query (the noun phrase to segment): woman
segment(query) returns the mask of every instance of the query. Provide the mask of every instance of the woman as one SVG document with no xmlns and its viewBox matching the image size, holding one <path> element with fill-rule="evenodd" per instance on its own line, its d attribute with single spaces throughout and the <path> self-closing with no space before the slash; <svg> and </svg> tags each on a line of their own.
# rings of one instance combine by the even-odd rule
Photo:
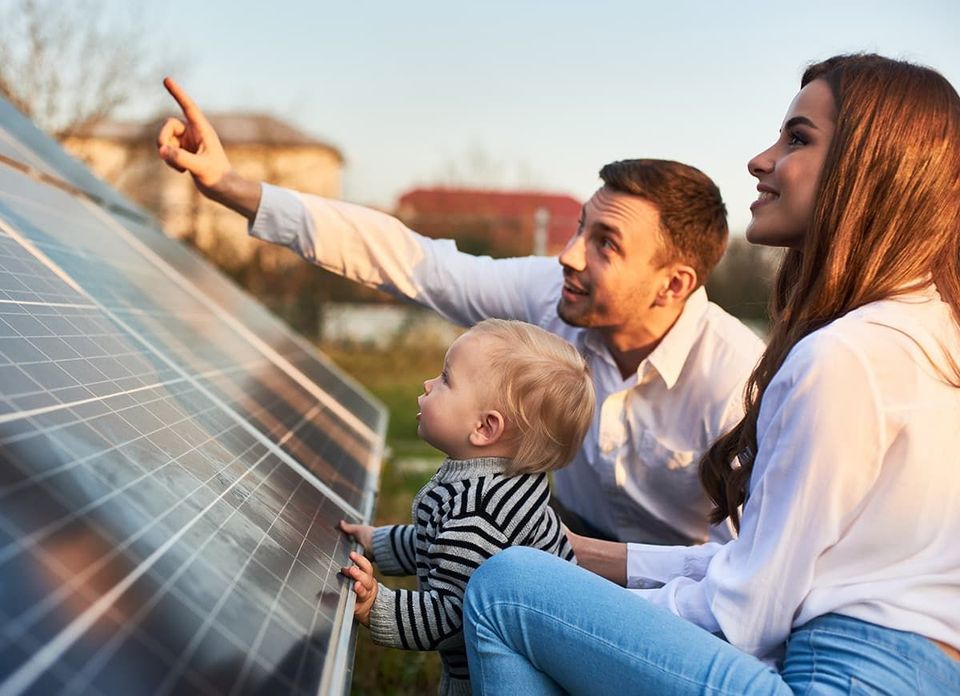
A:
<svg viewBox="0 0 960 696">
<path fill-rule="evenodd" d="M 808 68 L 774 145 L 748 163 L 759 190 L 747 236 L 751 242 L 789 247 L 777 281 L 771 339 L 749 385 L 746 414 L 740 425 L 714 445 L 701 464 L 701 479 L 715 504 L 717 521 L 730 515 L 741 533 L 733 542 L 686 548 L 622 545 L 573 537 L 578 559 L 586 568 L 641 589 L 630 591 L 529 549 L 508 550 L 482 565 L 467 588 L 465 630 L 475 693 L 894 693 L 960 693 L 960 253 L 960 98 L 946 80 L 932 70 L 872 55 L 839 56 Z"/>
</svg>

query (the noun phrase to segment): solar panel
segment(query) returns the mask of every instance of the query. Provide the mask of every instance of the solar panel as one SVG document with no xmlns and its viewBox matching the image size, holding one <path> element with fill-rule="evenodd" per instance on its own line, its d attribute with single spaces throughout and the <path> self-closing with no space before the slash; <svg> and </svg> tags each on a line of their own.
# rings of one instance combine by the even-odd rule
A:
<svg viewBox="0 0 960 696">
<path fill-rule="evenodd" d="M 145 212 L 117 191 L 93 175 L 83 164 L 67 154 L 58 143 L 47 136 L 4 99 L 0 98 L 0 159 L 19 168 L 28 168 L 55 185 L 71 188 L 110 208 L 143 218 L 149 217 Z"/>
<path fill-rule="evenodd" d="M 386 422 L 383 407 L 205 262 L 164 235 L 148 217 L 68 157 L 7 104 L 0 102 L 0 635 L 0 694 L 311 694 L 343 691 L 349 683 L 353 639 L 352 594 L 337 573 L 352 546 L 333 528 L 339 518 L 370 521 Z"/>
</svg>

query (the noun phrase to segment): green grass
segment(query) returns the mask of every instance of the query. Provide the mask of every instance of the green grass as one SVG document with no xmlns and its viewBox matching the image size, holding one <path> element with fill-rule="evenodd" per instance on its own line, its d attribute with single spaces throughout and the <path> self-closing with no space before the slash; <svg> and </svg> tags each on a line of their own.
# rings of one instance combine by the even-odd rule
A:
<svg viewBox="0 0 960 696">
<path fill-rule="evenodd" d="M 390 453 L 383 466 L 373 524 L 410 523 L 412 499 L 435 471 L 405 465 L 412 460 L 434 460 L 438 467 L 443 455 L 416 437 L 417 396 L 421 394 L 424 380 L 436 375 L 441 369 L 445 348 L 403 345 L 378 350 L 360 346 L 323 345 L 323 351 L 385 403 L 390 413 L 386 442 Z M 441 663 L 436 653 L 397 650 L 374 645 L 367 630 L 361 627 L 358 635 L 351 693 L 355 696 L 418 696 L 437 692 Z M 377 574 L 378 579 L 390 588 L 416 588 L 416 578 L 383 577 Z"/>
<path fill-rule="evenodd" d="M 404 441 L 417 441 L 417 398 L 423 391 L 423 382 L 441 373 L 446 347 L 399 342 L 386 348 L 377 349 L 361 344 L 321 344 L 320 349 L 386 404 L 390 414 L 387 436 L 389 446 L 399 445 Z"/>
</svg>

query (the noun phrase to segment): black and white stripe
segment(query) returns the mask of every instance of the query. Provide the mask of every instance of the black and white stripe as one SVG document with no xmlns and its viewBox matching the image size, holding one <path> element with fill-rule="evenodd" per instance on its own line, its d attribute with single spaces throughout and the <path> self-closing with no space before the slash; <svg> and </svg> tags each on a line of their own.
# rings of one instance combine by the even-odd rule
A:
<svg viewBox="0 0 960 696">
<path fill-rule="evenodd" d="M 548 506 L 549 490 L 546 474 L 508 476 L 503 473 L 510 460 L 499 458 L 447 460 L 413 500 L 412 513 L 415 524 L 380 527 L 374 531 L 373 547 L 375 562 L 385 575 L 418 575 L 418 591 L 392 590 L 381 585 L 369 620 L 374 642 L 398 648 L 418 650 L 439 650 L 446 672 L 443 691 L 462 693 L 468 686 L 467 662 L 462 639 L 462 601 L 468 579 L 484 560 L 512 545 L 533 546 L 574 562 L 574 554 L 555 512 Z"/>
</svg>

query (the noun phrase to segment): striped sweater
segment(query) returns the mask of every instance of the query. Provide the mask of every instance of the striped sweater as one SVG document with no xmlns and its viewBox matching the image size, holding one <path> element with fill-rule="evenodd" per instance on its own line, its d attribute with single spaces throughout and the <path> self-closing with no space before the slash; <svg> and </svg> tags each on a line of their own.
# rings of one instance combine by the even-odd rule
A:
<svg viewBox="0 0 960 696">
<path fill-rule="evenodd" d="M 381 584 L 369 618 L 372 640 L 382 645 L 413 650 L 439 650 L 444 670 L 440 692 L 449 695 L 470 693 L 466 656 L 462 633 L 462 601 L 468 579 L 484 560 L 510 546 L 533 546 L 574 562 L 574 554 L 554 510 L 548 506 L 549 490 L 546 474 L 504 475 L 509 458 L 482 458 L 466 460 L 447 459 L 414 499 L 412 509 L 414 524 L 378 527 L 373 534 L 373 558 L 384 575 L 418 575 L 418 591 L 392 590 Z"/>
</svg>

